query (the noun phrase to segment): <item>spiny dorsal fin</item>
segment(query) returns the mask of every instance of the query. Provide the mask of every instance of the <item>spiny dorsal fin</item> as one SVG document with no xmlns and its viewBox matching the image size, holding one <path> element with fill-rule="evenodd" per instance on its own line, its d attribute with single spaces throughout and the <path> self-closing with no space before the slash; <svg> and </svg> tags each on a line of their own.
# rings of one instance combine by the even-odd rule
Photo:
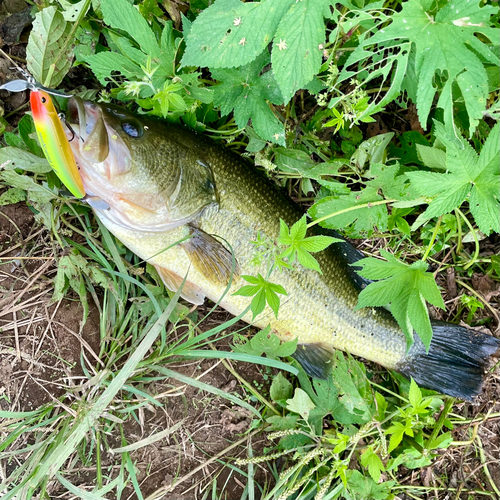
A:
<svg viewBox="0 0 500 500">
<path fill-rule="evenodd" d="M 198 305 L 203 304 L 205 297 L 200 288 L 194 284 L 186 280 L 182 288 L 181 297 L 193 304 Z M 157 265 L 154 266 L 167 288 L 174 292 L 176 292 L 182 284 L 183 280 L 180 276 L 167 269 Z"/>
<path fill-rule="evenodd" d="M 327 380 L 332 369 L 333 354 L 334 354 L 332 347 L 325 343 L 317 342 L 319 343 L 299 343 L 296 350 L 292 355 L 293 358 L 299 362 L 306 373 L 312 377 Z"/>
<path fill-rule="evenodd" d="M 237 261 L 233 258 L 232 254 L 225 246 L 212 236 L 198 228 L 191 226 L 190 231 L 191 236 L 189 240 L 182 245 L 194 267 L 209 280 L 217 284 L 227 285 L 232 277 L 234 279 L 239 276 L 239 267 Z"/>
</svg>

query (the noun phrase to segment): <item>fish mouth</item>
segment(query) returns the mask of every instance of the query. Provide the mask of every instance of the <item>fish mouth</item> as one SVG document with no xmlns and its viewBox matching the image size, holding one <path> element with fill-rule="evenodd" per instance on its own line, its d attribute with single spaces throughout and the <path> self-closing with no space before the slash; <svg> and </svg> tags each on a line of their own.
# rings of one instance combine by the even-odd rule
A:
<svg viewBox="0 0 500 500">
<path fill-rule="evenodd" d="M 68 109 L 66 119 L 70 127 L 68 134 L 73 136 L 68 138 L 71 142 L 77 140 L 79 152 L 84 159 L 93 163 L 103 163 L 108 157 L 110 152 L 109 147 L 109 143 L 108 132 L 101 107 L 97 104 L 82 100 L 80 97 L 76 96 L 70 99 L 68 103 Z"/>
</svg>

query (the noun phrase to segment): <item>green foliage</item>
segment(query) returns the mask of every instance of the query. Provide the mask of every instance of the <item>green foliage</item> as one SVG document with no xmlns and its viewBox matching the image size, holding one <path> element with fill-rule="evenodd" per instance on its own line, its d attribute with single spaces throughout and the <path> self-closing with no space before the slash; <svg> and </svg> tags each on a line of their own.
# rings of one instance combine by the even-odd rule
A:
<svg viewBox="0 0 500 500">
<path fill-rule="evenodd" d="M 403 83 L 416 104 L 421 124 L 425 128 L 435 93 L 439 93 L 438 107 L 442 108 L 448 129 L 453 130 L 454 119 L 453 104 L 458 95 L 452 86 L 457 85 L 461 96 L 465 103 L 469 122 L 469 133 L 473 133 L 486 108 L 488 85 L 485 63 L 490 63 L 498 66 L 500 62 L 498 57 L 488 44 L 480 40 L 475 34 L 479 34 L 497 45 L 499 30 L 490 27 L 490 18 L 499 8 L 488 5 L 481 7 L 479 1 L 460 0 L 447 3 L 443 6 L 423 0 L 409 0 L 403 3 L 402 11 L 391 16 L 389 26 L 381 26 L 389 19 L 382 15 L 380 19 L 380 28 L 373 31 L 373 36 L 368 36 L 370 31 L 365 32 L 358 46 L 349 57 L 338 79 L 338 84 L 355 76 L 363 80 L 363 85 L 380 76 L 387 80 L 393 65 L 395 68 L 390 89 L 377 105 L 373 104 L 366 110 L 365 114 L 380 110 L 388 102 L 397 96 Z M 404 82 L 407 65 L 411 68 L 407 78 L 416 78 L 416 90 L 408 80 Z M 379 54 L 385 49 L 389 53 L 381 62 Z M 345 69 L 355 64 L 359 66 L 356 72 Z M 412 50 L 415 54 L 414 59 L 409 57 Z M 369 61 L 369 65 L 360 63 Z"/>
<path fill-rule="evenodd" d="M 420 195 L 432 198 L 426 211 L 421 214 L 412 226 L 413 230 L 433 217 L 448 213 L 461 206 L 464 201 L 468 199 L 471 212 L 480 230 L 487 235 L 493 231 L 500 232 L 500 173 L 498 167 L 500 163 L 500 125 L 496 124 L 489 134 L 479 156 L 470 145 L 460 137 L 451 137 L 440 123 L 436 122 L 436 136 L 446 147 L 446 167 L 447 173 L 417 172 L 411 172 L 407 174 L 414 188 Z"/>
<path fill-rule="evenodd" d="M 233 294 L 249 297 L 253 297 L 251 304 L 251 308 L 254 318 L 264 311 L 266 304 L 272 309 L 276 317 L 278 316 L 278 312 L 280 301 L 278 294 L 285 295 L 287 294 L 282 286 L 268 281 L 258 274 L 257 277 L 246 275 L 241 276 L 243 279 L 252 284 L 244 286 Z"/>
<path fill-rule="evenodd" d="M 343 241 L 336 238 L 321 235 L 306 237 L 307 227 L 306 215 L 305 215 L 289 229 L 284 221 L 280 219 L 280 236 L 277 242 L 288 247 L 279 256 L 280 261 L 286 258 L 292 264 L 297 260 L 303 267 L 321 272 L 318 261 L 310 254 L 322 251 L 334 242 Z"/>
<path fill-rule="evenodd" d="M 55 6 L 49 6 L 36 14 L 36 16 L 30 36 L 27 48 L 27 64 L 28 70 L 36 80 L 41 82 L 46 86 L 51 87 L 57 87 L 61 82 L 71 66 L 73 55 L 71 45 L 67 43 L 71 31 L 72 25 L 65 20 L 63 15 L 57 10 Z"/>
<path fill-rule="evenodd" d="M 370 284 L 361 291 L 356 309 L 368 306 L 384 306 L 390 304 L 392 314 L 405 334 L 409 346 L 413 341 L 413 331 L 415 330 L 428 350 L 432 337 L 432 329 L 425 304 L 426 301 L 440 308 L 445 309 L 443 300 L 432 274 L 427 272 L 428 265 L 422 261 L 415 262 L 409 266 L 397 259 L 384 249 L 380 252 L 388 261 L 383 261 L 373 258 L 365 258 L 355 263 L 361 267 L 359 274 L 366 278 L 379 281 Z"/>
<path fill-rule="evenodd" d="M 262 70 L 270 61 L 270 55 L 264 52 L 252 62 L 237 69 L 217 69 L 211 71 L 213 79 L 223 82 L 213 88 L 213 99 L 214 105 L 220 107 L 222 115 L 227 115 L 233 110 L 236 123 L 239 128 L 244 128 L 250 119 L 255 130 L 259 136 L 266 140 L 280 144 L 285 146 L 285 138 L 284 127 L 271 110 L 266 100 L 274 104 L 283 104 L 283 99 L 278 88 L 272 71 L 267 71 L 261 74 Z"/>
<path fill-rule="evenodd" d="M 264 354 L 271 359 L 275 359 L 279 357 L 286 357 L 290 356 L 295 352 L 297 345 L 297 339 L 286 342 L 281 342 L 275 334 L 270 332 L 270 327 L 267 327 L 252 336 L 252 338 L 248 340 L 241 336 L 235 336 L 235 341 L 234 348 L 236 351 L 257 356 L 261 356 Z"/>
</svg>

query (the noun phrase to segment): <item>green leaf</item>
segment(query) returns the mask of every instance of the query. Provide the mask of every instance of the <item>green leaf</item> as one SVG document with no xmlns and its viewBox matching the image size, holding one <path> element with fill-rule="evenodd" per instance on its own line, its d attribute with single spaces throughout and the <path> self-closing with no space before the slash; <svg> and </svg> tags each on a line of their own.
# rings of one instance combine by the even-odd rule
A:
<svg viewBox="0 0 500 500">
<path fill-rule="evenodd" d="M 259 136 L 268 141 L 285 145 L 285 138 L 284 127 L 270 108 L 266 101 L 276 104 L 282 104 L 283 100 L 275 81 L 272 71 L 268 71 L 260 75 L 261 71 L 269 61 L 268 53 L 264 53 L 254 61 L 237 69 L 220 69 L 211 71 L 213 78 L 223 83 L 213 87 L 213 104 L 220 107 L 222 115 L 226 115 L 233 111 L 236 123 L 239 128 L 245 128 L 251 118 L 253 128 Z"/>
<path fill-rule="evenodd" d="M 413 408 L 418 408 L 420 405 L 422 401 L 422 395 L 421 391 L 416 383 L 412 377 L 410 385 L 409 398 L 410 403 Z"/>
<path fill-rule="evenodd" d="M 300 414 L 304 420 L 308 421 L 309 414 L 316 406 L 311 400 L 307 393 L 303 390 L 299 388 L 295 388 L 295 393 L 293 398 L 287 400 L 287 409 L 292 412 Z"/>
<path fill-rule="evenodd" d="M 449 136 L 442 124 L 436 121 L 436 136 L 446 145 L 446 163 L 447 173 L 421 172 L 407 172 L 413 187 L 420 195 L 432 198 L 427 209 L 420 215 L 412 226 L 413 231 L 431 218 L 448 213 L 460 206 L 468 198 L 471 212 L 480 230 L 487 236 L 492 232 L 500 232 L 500 173 L 498 167 L 500 160 L 500 124 L 497 123 L 490 133 L 479 156 L 468 142 L 461 137 Z"/>
<path fill-rule="evenodd" d="M 373 480 L 377 483 L 379 482 L 381 476 L 381 472 L 385 470 L 384 466 L 379 456 L 375 453 L 371 447 L 370 447 L 360 457 L 362 465 L 367 468 Z"/>
<path fill-rule="evenodd" d="M 35 173 L 46 173 L 51 171 L 51 167 L 45 158 L 41 158 L 31 153 L 19 148 L 11 147 L 0 148 L 0 165 L 1 167 L 0 171 L 5 170 L 21 169 L 27 171 Z"/>
<path fill-rule="evenodd" d="M 0 197 L 0 206 L 8 205 L 17 203 L 21 201 L 25 201 L 27 195 L 25 190 L 18 188 L 10 188 L 3 193 Z"/>
<path fill-rule="evenodd" d="M 368 499 L 373 500 L 388 500 L 394 498 L 394 494 L 391 494 L 391 489 L 396 483 L 396 481 L 388 481 L 378 484 L 371 478 L 363 476 L 363 474 L 356 470 L 348 470 L 346 473 L 348 488 L 351 495 L 347 498 L 354 500 L 364 500 Z"/>
<path fill-rule="evenodd" d="M 293 393 L 293 389 L 292 384 L 279 372 L 274 378 L 270 388 L 270 395 L 272 400 L 275 401 L 283 400 L 291 398 Z"/>
<path fill-rule="evenodd" d="M 367 206 L 358 209 L 355 207 L 378 201 L 383 199 L 378 193 L 377 189 L 372 187 L 368 187 L 361 192 L 353 192 L 348 195 L 330 196 L 321 199 L 310 208 L 308 213 L 314 220 L 341 211 L 346 210 L 345 212 L 328 218 L 319 224 L 323 227 L 334 229 L 344 228 L 352 224 L 354 225 L 354 230 L 358 233 L 366 233 L 371 234 L 376 226 L 381 231 L 387 230 L 388 217 L 386 205 Z"/>
<path fill-rule="evenodd" d="M 270 0 L 243 3 L 238 0 L 216 0 L 210 7 L 204 10 L 195 20 L 186 36 L 186 50 L 182 59 L 183 66 L 195 66 L 215 68 L 232 68 L 248 64 L 264 51 L 273 38 L 279 23 L 284 15 L 293 3 L 293 0 L 282 0 L 278 2 Z"/>
<path fill-rule="evenodd" d="M 35 79 L 48 87 L 57 87 L 61 82 L 69 70 L 73 57 L 73 49 L 71 43 L 67 44 L 63 53 L 62 49 L 70 34 L 72 26 L 64 20 L 63 15 L 53 6 L 49 6 L 36 14 L 32 29 L 30 34 L 26 51 L 27 65 L 28 70 Z M 52 69 L 51 66 L 55 61 L 58 57 L 57 63 Z"/>
<path fill-rule="evenodd" d="M 448 448 L 448 447 L 451 443 L 453 441 L 453 437 L 450 432 L 446 432 L 435 438 L 427 445 L 427 449 L 433 450 L 434 449 L 443 449 Z"/>
<path fill-rule="evenodd" d="M 146 21 L 135 7 L 126 0 L 101 0 L 101 5 L 104 22 L 110 26 L 122 30 L 134 39 L 137 43 L 141 51 L 154 57 L 160 56 L 160 47 L 152 30 Z"/>
<path fill-rule="evenodd" d="M 107 80 L 113 73 L 118 72 L 121 74 L 128 80 L 134 80 L 142 74 L 142 71 L 140 67 L 129 59 L 121 54 L 114 52 L 102 52 L 86 57 L 85 59 L 101 84 L 105 86 L 109 83 Z"/>
<path fill-rule="evenodd" d="M 490 28 L 490 17 L 498 11 L 498 7 L 487 5 L 481 8 L 481 1 L 457 0 L 440 4 L 437 11 L 434 3 L 423 0 L 410 0 L 402 4 L 402 11 L 391 16 L 392 21 L 389 26 L 373 31 L 373 36 L 365 38 L 351 55 L 345 67 L 371 58 L 371 65 L 366 63 L 359 65 L 370 74 L 363 83 L 379 75 L 371 68 L 380 63 L 378 55 L 385 48 L 395 45 L 402 47 L 409 41 L 415 51 L 415 75 L 417 79 L 416 102 L 420 122 L 425 129 L 429 114 L 436 92 L 441 93 L 437 105 L 444 110 L 445 121 L 449 127 L 453 124 L 453 105 L 455 100 L 452 94 L 454 83 L 459 86 L 469 117 L 469 132 L 473 133 L 486 108 L 486 101 L 488 94 L 488 80 L 484 65 L 485 61 L 498 66 L 500 62 L 492 46 L 498 44 L 500 30 Z M 400 50 L 400 56 L 386 55 L 387 62 L 395 58 L 406 67 L 409 51 L 409 47 Z M 342 71 L 337 83 L 342 82 L 353 77 L 355 72 Z M 398 80 L 399 65 L 392 82 Z M 442 83 L 439 87 L 437 83 L 438 75 Z M 491 40 L 493 45 L 487 44 L 486 39 Z M 402 78 L 397 87 L 398 92 L 402 82 Z M 476 35 L 481 33 L 481 39 Z"/>
<path fill-rule="evenodd" d="M 306 268 L 315 270 L 321 273 L 319 265 L 316 259 L 310 255 L 310 252 L 318 252 L 323 250 L 328 247 L 331 243 L 342 241 L 336 238 L 325 236 L 316 236 L 306 237 L 307 229 L 307 218 L 305 214 L 303 217 L 292 226 L 290 230 L 284 221 L 280 219 L 280 236 L 277 242 L 288 247 L 278 257 L 282 259 L 288 257 L 292 264 L 296 258 L 302 266 Z"/>
<path fill-rule="evenodd" d="M 445 170 L 446 168 L 446 153 L 441 149 L 418 144 L 416 146 L 419 157 L 423 164 L 430 168 Z"/>
<path fill-rule="evenodd" d="M 324 17 L 330 17 L 330 7 L 334 2 L 327 0 L 302 0 L 292 5 L 279 24 L 273 43 L 272 58 L 272 64 L 274 72 L 284 98 L 285 103 L 288 103 L 296 91 L 308 84 L 319 71 L 322 63 L 323 49 L 325 42 L 325 26 Z"/>
<path fill-rule="evenodd" d="M 413 330 L 417 331 L 428 351 L 432 335 L 432 329 L 425 304 L 425 300 L 439 308 L 445 309 L 444 303 L 432 273 L 426 272 L 428 265 L 422 261 L 417 261 L 409 266 L 393 257 L 387 251 L 381 250 L 382 255 L 389 261 L 385 262 L 369 257 L 355 263 L 362 268 L 358 273 L 362 276 L 369 279 L 382 280 L 370 284 L 360 293 L 356 309 L 371 306 L 383 306 L 391 304 L 391 311 L 405 335 L 409 344 L 413 342 Z"/>
</svg>

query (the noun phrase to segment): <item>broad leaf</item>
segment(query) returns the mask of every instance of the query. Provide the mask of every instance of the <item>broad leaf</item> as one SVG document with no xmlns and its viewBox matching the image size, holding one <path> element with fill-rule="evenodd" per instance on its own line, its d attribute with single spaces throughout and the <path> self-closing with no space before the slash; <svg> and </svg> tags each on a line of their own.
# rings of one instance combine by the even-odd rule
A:
<svg viewBox="0 0 500 500">
<path fill-rule="evenodd" d="M 428 265 L 422 261 L 417 261 L 409 266 L 398 260 L 386 251 L 380 251 L 387 261 L 383 261 L 371 257 L 357 261 L 356 265 L 363 269 L 357 272 L 367 279 L 382 280 L 370 284 L 360 292 L 356 309 L 371 306 L 385 306 L 391 303 L 391 312 L 405 334 L 409 346 L 413 341 L 413 329 L 420 337 L 428 350 L 432 337 L 432 330 L 425 302 L 427 301 L 437 307 L 445 309 L 444 303 L 435 281 L 432 273 L 426 272 Z"/>
<path fill-rule="evenodd" d="M 288 103 L 296 91 L 308 84 L 319 71 L 322 62 L 323 50 L 325 42 L 325 26 L 324 17 L 330 17 L 330 6 L 334 3 L 330 0 L 302 0 L 293 4 L 280 22 L 273 42 L 272 59 L 273 70 L 284 98 L 285 103 Z"/>
<path fill-rule="evenodd" d="M 449 137 L 442 124 L 436 121 L 436 135 L 446 146 L 446 163 L 447 173 L 421 172 L 411 172 L 407 174 L 411 181 L 413 188 L 421 195 L 432 198 L 426 211 L 418 217 L 412 227 L 413 230 L 430 219 L 450 212 L 468 199 L 471 212 L 479 228 L 484 234 L 488 235 L 492 232 L 500 232 L 500 173 L 498 167 L 500 163 L 500 125 L 498 124 L 491 130 L 479 156 L 468 142 L 456 137 Z"/>
<path fill-rule="evenodd" d="M 71 43 L 65 44 L 71 32 L 71 24 L 65 21 L 64 17 L 54 6 L 50 6 L 37 13 L 33 25 L 29 38 L 26 52 L 27 64 L 28 70 L 35 79 L 48 87 L 57 87 L 67 73 L 71 65 L 73 58 L 73 48 Z M 57 59 L 57 64 L 52 66 Z"/>
<path fill-rule="evenodd" d="M 278 25 L 282 18 L 294 1 L 290 0 L 264 0 L 260 2 L 250 2 L 244 3 L 237 0 L 216 0 L 213 5 L 203 11 L 192 24 L 191 28 L 186 37 L 186 50 L 181 62 L 185 66 L 197 66 L 215 68 L 233 68 L 248 64 L 261 54 L 274 37 Z"/>
<path fill-rule="evenodd" d="M 264 53 L 251 63 L 237 69 L 224 69 L 212 70 L 212 77 L 222 83 L 213 88 L 214 95 L 213 100 L 215 106 L 220 106 L 222 115 L 226 115 L 233 111 L 236 123 L 239 128 L 244 128 L 250 120 L 256 133 L 265 140 L 283 145 L 285 144 L 285 133 L 283 125 L 274 114 L 266 101 L 276 104 L 282 104 L 283 100 L 275 81 L 272 71 L 267 71 L 261 75 L 262 68 L 269 62 L 269 55 Z"/>
</svg>

